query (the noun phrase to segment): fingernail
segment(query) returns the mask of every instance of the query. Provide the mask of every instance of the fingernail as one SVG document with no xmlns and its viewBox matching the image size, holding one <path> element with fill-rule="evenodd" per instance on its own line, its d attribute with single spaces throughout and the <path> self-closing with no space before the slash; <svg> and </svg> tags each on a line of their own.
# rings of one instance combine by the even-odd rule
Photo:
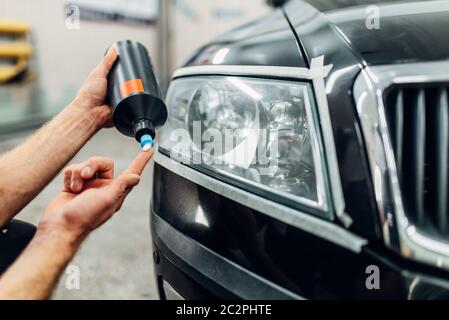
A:
<svg viewBox="0 0 449 320">
<path fill-rule="evenodd" d="M 92 171 L 92 169 L 88 166 L 84 168 L 81 173 L 81 176 L 86 177 L 91 175 Z"/>
<path fill-rule="evenodd" d="M 146 152 L 150 150 L 152 148 L 151 145 L 147 144 L 142 147 L 142 151 Z"/>
<path fill-rule="evenodd" d="M 71 189 L 74 191 L 78 190 L 80 186 L 80 181 L 78 179 L 74 179 L 73 181 L 72 179 L 71 185 Z"/>
</svg>

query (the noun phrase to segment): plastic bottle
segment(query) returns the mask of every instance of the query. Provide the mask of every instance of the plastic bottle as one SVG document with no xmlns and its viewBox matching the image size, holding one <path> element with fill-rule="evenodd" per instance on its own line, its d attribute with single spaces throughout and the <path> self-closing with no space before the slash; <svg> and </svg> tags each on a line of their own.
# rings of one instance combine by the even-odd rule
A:
<svg viewBox="0 0 449 320">
<path fill-rule="evenodd" d="M 122 40 L 113 44 L 118 56 L 108 76 L 108 102 L 111 108 L 113 122 L 118 131 L 127 136 L 134 137 L 140 143 L 143 150 L 147 150 L 153 146 L 157 127 L 163 126 L 167 119 L 167 109 L 162 97 L 162 93 L 157 79 L 154 73 L 149 55 L 145 47 L 141 44 L 137 42 L 128 40 Z"/>
</svg>

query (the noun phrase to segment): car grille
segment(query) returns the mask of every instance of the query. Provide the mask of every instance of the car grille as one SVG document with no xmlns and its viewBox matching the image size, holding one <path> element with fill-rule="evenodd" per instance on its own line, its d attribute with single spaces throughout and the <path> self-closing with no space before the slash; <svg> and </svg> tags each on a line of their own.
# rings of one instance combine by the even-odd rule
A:
<svg viewBox="0 0 449 320">
<path fill-rule="evenodd" d="M 386 115 L 388 123 L 390 136 L 395 157 L 398 176 L 401 187 L 402 199 L 407 217 L 412 220 L 419 229 L 426 233 L 447 239 L 449 234 L 448 189 L 449 137 L 449 129 L 448 84 L 406 84 L 394 86 L 384 93 Z"/>
</svg>

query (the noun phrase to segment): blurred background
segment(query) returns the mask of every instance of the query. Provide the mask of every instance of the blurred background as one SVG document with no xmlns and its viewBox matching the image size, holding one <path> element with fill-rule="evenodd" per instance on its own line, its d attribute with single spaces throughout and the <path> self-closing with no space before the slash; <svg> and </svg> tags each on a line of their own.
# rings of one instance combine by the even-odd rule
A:
<svg viewBox="0 0 449 320">
<path fill-rule="evenodd" d="M 147 46 L 162 83 L 166 83 L 172 71 L 183 63 L 192 52 L 211 38 L 231 28 L 264 14 L 270 9 L 263 0 L 240 1 L 236 0 L 216 0 L 212 1 L 190 0 L 48 0 L 0 0 L 0 71 L 0 124 L 4 132 L 7 126 L 24 126 L 26 122 L 37 121 L 56 112 L 72 99 L 83 81 L 107 49 L 115 40 L 126 39 L 136 40 Z M 7 68 L 12 71 L 6 75 Z"/>
<path fill-rule="evenodd" d="M 265 0 L 80 0 L 0 0 L 0 153 L 6 152 L 22 141 L 37 128 L 67 105 L 74 97 L 86 77 L 112 43 L 121 39 L 137 40 L 146 46 L 163 86 L 167 85 L 173 71 L 184 63 L 189 56 L 204 43 L 219 34 L 269 12 L 272 8 L 267 5 Z M 80 272 L 80 288 L 68 288 L 63 276 L 54 297 L 56 299 L 152 299 L 157 298 L 154 288 L 152 269 L 152 254 L 149 230 L 149 203 L 151 188 L 151 169 L 147 168 L 140 186 L 133 192 L 119 213 L 102 228 L 93 234 L 71 264 Z M 80 162 L 97 155 L 111 157 L 116 161 L 117 171 L 123 170 L 138 151 L 138 145 L 111 128 L 100 132 L 82 149 L 72 162 Z M 62 180 L 59 176 L 17 217 L 36 224 L 46 205 L 61 187 Z"/>
</svg>

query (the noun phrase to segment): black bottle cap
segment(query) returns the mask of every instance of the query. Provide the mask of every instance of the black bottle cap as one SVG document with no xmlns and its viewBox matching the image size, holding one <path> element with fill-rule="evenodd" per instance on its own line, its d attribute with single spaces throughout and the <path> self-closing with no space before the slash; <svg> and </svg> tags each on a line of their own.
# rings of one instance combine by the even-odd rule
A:
<svg viewBox="0 0 449 320">
<path fill-rule="evenodd" d="M 146 135 L 150 135 L 154 140 L 155 136 L 155 130 L 153 125 L 151 121 L 147 119 L 139 119 L 133 123 L 133 132 L 136 139 L 139 143 L 142 136 L 148 134 Z"/>
</svg>

